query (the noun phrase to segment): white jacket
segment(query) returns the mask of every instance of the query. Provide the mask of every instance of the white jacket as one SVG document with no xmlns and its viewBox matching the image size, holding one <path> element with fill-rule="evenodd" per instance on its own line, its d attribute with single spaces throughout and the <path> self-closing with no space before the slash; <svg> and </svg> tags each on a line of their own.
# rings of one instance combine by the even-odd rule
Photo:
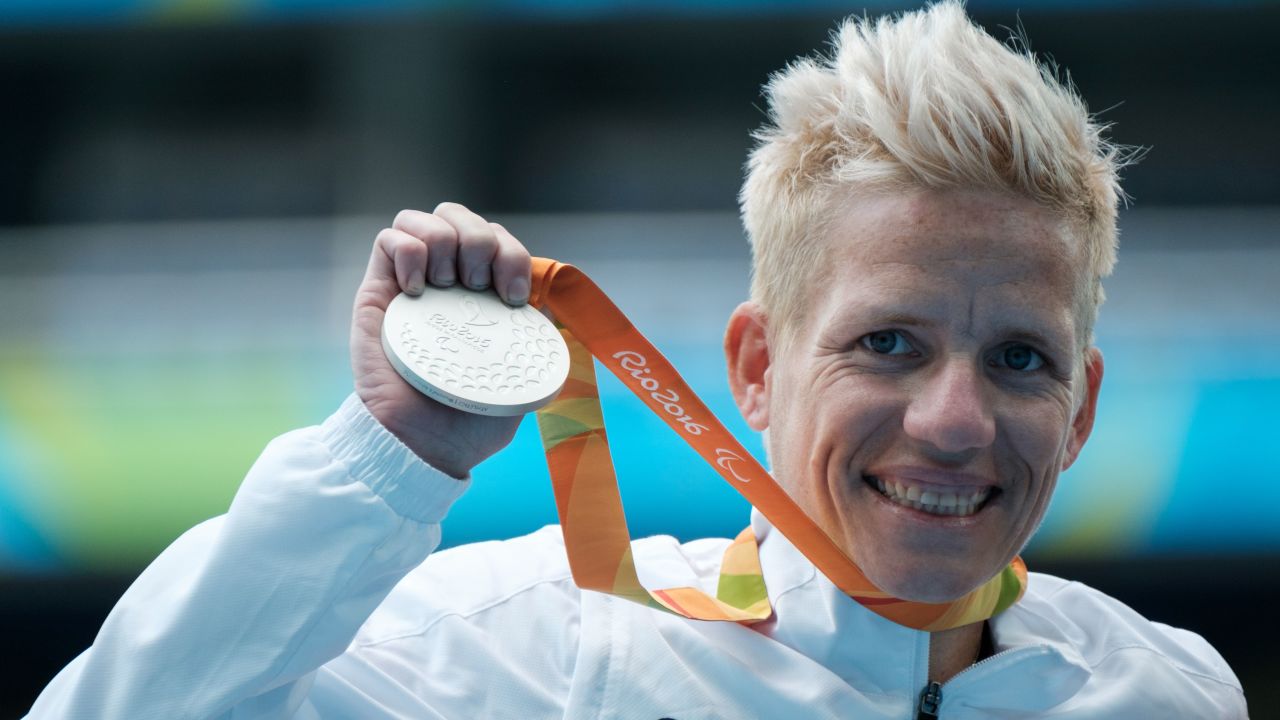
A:
<svg viewBox="0 0 1280 720">
<path fill-rule="evenodd" d="M 892 624 L 845 597 L 757 513 L 752 515 L 775 619 L 755 628 L 685 619 L 574 587 L 556 526 L 506 542 L 477 543 L 427 557 L 440 541 L 440 520 L 468 485 L 427 467 L 375 421 L 353 395 L 324 425 L 288 433 L 272 442 L 249 473 L 227 514 L 200 524 L 180 537 L 145 570 L 110 614 L 93 645 L 58 674 L 33 706 L 29 718 L 155 719 L 212 718 L 621 718 L 641 720 L 712 718 L 914 718 L 927 670 L 929 634 Z M 997 653 L 943 685 L 940 718 L 1243 718 L 1247 714 L 1240 684 L 1218 653 L 1196 634 L 1147 621 L 1117 601 L 1077 583 L 1033 573 L 1025 599 L 991 622 Z M 648 581 L 714 587 L 726 539 L 681 543 L 658 536 L 637 543 L 637 564 Z"/>
</svg>

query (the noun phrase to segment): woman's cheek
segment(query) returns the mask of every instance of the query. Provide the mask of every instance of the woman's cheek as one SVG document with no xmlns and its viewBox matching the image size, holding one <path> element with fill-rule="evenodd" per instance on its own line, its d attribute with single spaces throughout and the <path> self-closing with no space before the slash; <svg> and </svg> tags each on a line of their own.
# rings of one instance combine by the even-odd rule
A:
<svg viewBox="0 0 1280 720">
<path fill-rule="evenodd" d="M 1070 428 L 1070 405 L 1060 397 L 1037 398 L 1035 402 L 1018 402 L 1009 404 L 1005 409 L 1003 423 L 1005 432 L 1012 440 L 1022 461 L 1039 472 L 1048 467 L 1055 466 L 1065 446 Z"/>
<path fill-rule="evenodd" d="M 1024 542 L 1039 524 L 1047 508 L 1055 486 L 1065 449 L 1069 424 L 1066 409 L 1054 401 L 1027 407 L 1006 417 L 1006 432 L 1012 457 L 1002 458 L 1001 466 L 1019 468 L 1021 473 L 1028 473 L 1026 493 L 1022 499 L 1024 518 L 1019 532 Z"/>
</svg>

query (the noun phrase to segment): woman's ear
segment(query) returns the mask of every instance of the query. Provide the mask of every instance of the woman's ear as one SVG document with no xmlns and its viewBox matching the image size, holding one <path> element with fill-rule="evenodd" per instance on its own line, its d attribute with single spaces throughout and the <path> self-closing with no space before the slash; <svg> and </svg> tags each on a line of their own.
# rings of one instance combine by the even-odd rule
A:
<svg viewBox="0 0 1280 720">
<path fill-rule="evenodd" d="M 1084 389 L 1085 395 L 1073 419 L 1065 457 L 1062 468 L 1064 471 L 1074 463 L 1091 433 L 1095 419 L 1098 395 L 1103 376 L 1104 366 L 1102 355 L 1098 348 L 1092 347 L 1087 351 L 1085 359 L 1085 375 L 1086 385 Z"/>
<path fill-rule="evenodd" d="M 729 384 L 737 406 L 750 427 L 757 432 L 765 430 L 769 424 L 769 397 L 771 388 L 769 383 L 770 355 L 767 333 L 767 320 L 762 309 L 754 302 L 743 302 L 731 314 L 725 334 L 724 345 Z"/>
</svg>

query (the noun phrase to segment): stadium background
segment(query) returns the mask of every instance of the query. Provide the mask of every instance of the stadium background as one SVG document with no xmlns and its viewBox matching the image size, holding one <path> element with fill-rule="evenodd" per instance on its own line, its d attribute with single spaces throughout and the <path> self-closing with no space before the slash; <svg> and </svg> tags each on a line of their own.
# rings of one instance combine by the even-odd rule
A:
<svg viewBox="0 0 1280 720">
<path fill-rule="evenodd" d="M 363 2 L 335 0 L 0 0 L 0 435 L 0 630 L 8 648 L 0 689 L 0 717 L 20 716 L 54 672 L 88 645 L 111 604 L 146 563 L 186 528 L 225 509 L 248 465 L 273 435 L 322 420 L 350 390 L 345 343 L 350 302 L 374 235 L 399 209 L 455 200 L 505 224 L 537 254 L 577 263 L 597 279 L 759 458 L 764 454 L 731 405 L 718 347 L 725 318 L 746 293 L 748 252 L 734 210 L 750 130 L 762 122 L 760 87 L 770 72 L 822 45 L 838 17 L 907 6 L 821 2 Z M 1262 620 L 1280 601 L 1280 469 L 1280 239 L 1280 87 L 1280 6 L 1246 2 L 975 2 L 970 13 L 1000 37 L 1021 23 L 1036 50 L 1063 65 L 1119 142 L 1150 147 L 1146 159 L 1126 174 L 1134 205 L 1123 213 L 1121 258 L 1097 332 L 1108 368 L 1095 434 L 1078 464 L 1065 474 L 1045 525 L 1026 554 L 1032 567 L 1090 582 L 1157 619 L 1197 630 L 1218 646 L 1244 682 L 1254 717 L 1276 717 L 1274 623 Z M 633 534 L 725 535 L 745 524 L 746 504 L 609 377 L 602 388 Z M 534 427 L 526 421 L 512 446 L 476 470 L 476 484 L 445 522 L 445 544 L 509 537 L 554 521 L 554 507 Z"/>
</svg>

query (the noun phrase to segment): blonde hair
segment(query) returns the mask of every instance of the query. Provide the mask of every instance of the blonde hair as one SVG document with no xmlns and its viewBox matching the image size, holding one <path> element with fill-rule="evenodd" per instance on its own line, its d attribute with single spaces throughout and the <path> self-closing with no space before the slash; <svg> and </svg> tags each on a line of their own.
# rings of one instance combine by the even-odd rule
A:
<svg viewBox="0 0 1280 720">
<path fill-rule="evenodd" d="M 1088 274 L 1084 297 L 1077 299 L 1083 316 L 1083 338 L 1088 342 L 1103 295 L 1101 281 L 1114 267 L 1117 245 L 1116 213 L 1121 193 L 1117 172 L 1134 157 L 1101 137 L 1106 127 L 1094 121 L 1068 81 L 1058 81 L 1054 66 L 1041 66 L 1018 37 L 1006 47 L 969 20 L 960 1 L 948 0 L 895 17 L 846 19 L 836 33 L 831 56 L 799 60 L 772 77 L 766 87 L 770 124 L 757 131 L 740 197 L 742 217 L 752 249 L 751 296 L 768 314 L 770 337 L 787 342 L 789 333 L 779 334 L 779 328 L 797 326 L 804 318 L 806 287 L 820 271 L 826 250 L 822 242 L 832 200 L 842 193 L 913 189 L 963 189 L 1004 191 L 1027 197 L 1060 214 L 1079 235 Z"/>
</svg>

